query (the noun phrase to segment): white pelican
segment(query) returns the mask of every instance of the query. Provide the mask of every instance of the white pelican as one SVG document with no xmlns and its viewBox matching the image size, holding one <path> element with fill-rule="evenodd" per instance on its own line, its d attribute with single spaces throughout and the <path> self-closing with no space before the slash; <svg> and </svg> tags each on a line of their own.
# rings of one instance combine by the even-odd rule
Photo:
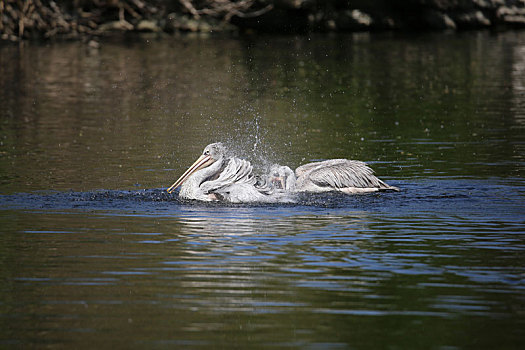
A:
<svg viewBox="0 0 525 350">
<path fill-rule="evenodd" d="M 179 196 L 186 199 L 192 199 L 204 201 L 224 201 L 234 203 L 259 202 L 291 202 L 290 194 L 283 191 L 274 191 L 269 186 L 258 184 L 257 179 L 252 172 L 252 166 L 248 161 L 234 157 L 227 157 L 226 149 L 222 143 L 214 143 L 207 146 L 201 155 L 167 191 L 170 193 L 181 185 Z"/>
<path fill-rule="evenodd" d="M 172 186 L 166 190 L 170 193 L 181 185 L 179 196 L 186 199 L 192 199 L 204 201 L 224 201 L 234 203 L 261 202 L 293 202 L 292 194 L 296 192 L 319 192 L 338 191 L 349 194 L 382 191 L 388 190 L 399 191 L 398 188 L 388 185 L 374 175 L 372 169 L 364 163 L 359 161 L 342 159 L 335 159 L 305 164 L 297 168 L 295 173 L 287 166 L 274 165 L 267 176 L 260 181 L 254 176 L 250 162 L 234 157 L 227 157 L 227 151 L 222 143 L 214 143 L 207 146 L 200 157 L 192 164 Z"/>
<path fill-rule="evenodd" d="M 331 160 L 309 163 L 296 168 L 295 173 L 287 166 L 274 165 L 270 170 L 269 178 L 269 182 L 277 188 L 281 188 L 286 191 L 299 192 L 319 192 L 338 191 L 349 194 L 374 192 L 381 191 L 400 191 L 397 187 L 391 186 L 376 177 L 373 170 L 365 163 L 360 161 L 343 159 L 331 159 Z"/>
</svg>

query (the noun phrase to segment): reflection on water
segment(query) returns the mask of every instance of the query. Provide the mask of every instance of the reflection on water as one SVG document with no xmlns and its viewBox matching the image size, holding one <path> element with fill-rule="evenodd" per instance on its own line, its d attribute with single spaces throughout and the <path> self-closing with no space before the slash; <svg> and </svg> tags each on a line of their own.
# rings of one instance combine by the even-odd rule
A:
<svg viewBox="0 0 525 350">
<path fill-rule="evenodd" d="M 226 347 L 233 341 L 242 346 L 257 344 L 262 347 L 301 347 L 318 342 L 345 347 L 356 342 L 361 347 L 374 348 L 385 342 L 411 347 L 407 338 L 419 345 L 441 344 L 470 347 L 472 335 L 487 348 L 494 345 L 493 337 L 505 332 L 506 347 L 513 348 L 522 338 L 523 320 L 520 315 L 523 286 L 524 223 L 521 208 L 522 195 L 510 193 L 503 204 L 494 203 L 486 210 L 476 210 L 478 202 L 507 192 L 510 187 L 501 185 L 490 193 L 466 189 L 454 196 L 444 196 L 441 191 L 452 192 L 454 187 L 467 188 L 469 183 L 438 181 L 439 189 L 428 183 L 403 184 L 406 190 L 400 194 L 344 196 L 330 206 L 316 206 L 325 202 L 320 198 L 305 198 L 303 205 L 228 206 L 180 202 L 154 191 L 28 195 L 11 196 L 5 203 L 23 202 L 24 210 L 8 209 L 1 211 L 3 259 L 2 277 L 8 282 L 0 290 L 5 297 L 2 308 L 12 331 L 2 333 L 3 338 L 22 345 L 47 339 L 53 344 L 76 343 L 77 336 L 90 342 L 112 343 L 116 338 L 129 338 L 126 344 L 137 346 L 182 345 L 190 347 L 213 346 Z M 437 338 L 431 337 L 428 330 L 438 327 L 457 330 Z M 478 182 L 476 188 L 490 187 L 490 182 Z M 488 323 L 493 328 L 489 333 L 485 328 Z M 358 327 L 350 333 L 347 327 Z"/>
<path fill-rule="evenodd" d="M 290 37 L 229 40 L 172 40 L 131 42 L 127 44 L 104 44 L 100 50 L 89 51 L 81 44 L 56 44 L 48 46 L 3 47 L 0 68 L 2 115 L 2 188 L 13 192 L 37 189 L 84 190 L 107 188 L 160 187 L 173 180 L 201 151 L 205 144 L 220 140 L 230 143 L 238 152 L 256 163 L 276 162 L 294 167 L 311 160 L 342 157 L 377 162 L 375 167 L 381 177 L 469 175 L 498 176 L 518 176 L 523 169 L 522 83 L 520 33 L 491 36 L 486 33 L 471 33 L 454 36 L 436 35 L 413 37 L 362 34 L 332 37 Z"/>
<path fill-rule="evenodd" d="M 523 33 L 472 33 L 419 35 L 363 34 L 335 36 L 149 39 L 102 43 L 100 50 L 89 50 L 79 42 L 0 47 L 0 313 L 2 321 L 0 346 L 30 347 L 209 348 L 284 348 L 519 349 L 524 341 L 525 235 L 523 165 L 524 154 Z M 229 205 L 183 201 L 163 191 L 200 153 L 204 145 L 221 139 L 259 167 L 275 161 L 293 167 L 312 160 L 345 157 L 368 161 L 380 177 L 403 191 L 355 196 L 336 194 L 301 195 L 297 204 Z"/>
</svg>

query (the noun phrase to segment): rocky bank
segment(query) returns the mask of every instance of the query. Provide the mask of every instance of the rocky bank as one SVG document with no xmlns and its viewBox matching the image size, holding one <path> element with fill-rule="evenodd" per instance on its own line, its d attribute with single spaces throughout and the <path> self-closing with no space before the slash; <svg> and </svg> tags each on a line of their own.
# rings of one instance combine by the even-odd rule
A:
<svg viewBox="0 0 525 350">
<path fill-rule="evenodd" d="M 68 1 L 18 0 L 0 0 L 0 39 L 14 41 L 29 39 L 46 39 L 55 37 L 70 38 L 81 38 L 111 34 L 115 32 L 157 32 L 161 33 L 194 32 L 211 33 L 225 31 L 292 32 L 321 32 L 399 30 L 459 30 L 483 28 L 525 28 L 525 0 L 292 0 L 81 0 Z"/>
</svg>

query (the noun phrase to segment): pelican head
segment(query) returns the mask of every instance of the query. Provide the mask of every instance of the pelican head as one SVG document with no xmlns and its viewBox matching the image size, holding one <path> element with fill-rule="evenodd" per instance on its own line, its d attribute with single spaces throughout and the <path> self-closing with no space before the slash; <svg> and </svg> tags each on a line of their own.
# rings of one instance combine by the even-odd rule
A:
<svg viewBox="0 0 525 350">
<path fill-rule="evenodd" d="M 167 192 L 170 193 L 183 183 L 193 174 L 199 170 L 208 167 L 218 161 L 223 159 L 226 152 L 226 149 L 222 143 L 218 142 L 219 143 L 213 143 L 206 146 L 202 154 L 177 180 L 174 184 L 167 189 Z"/>
<path fill-rule="evenodd" d="M 283 166 L 275 164 L 270 168 L 269 177 L 269 181 L 272 186 L 276 189 L 281 190 L 291 191 L 295 190 L 295 183 L 296 179 L 293 171 L 287 166 Z"/>
</svg>

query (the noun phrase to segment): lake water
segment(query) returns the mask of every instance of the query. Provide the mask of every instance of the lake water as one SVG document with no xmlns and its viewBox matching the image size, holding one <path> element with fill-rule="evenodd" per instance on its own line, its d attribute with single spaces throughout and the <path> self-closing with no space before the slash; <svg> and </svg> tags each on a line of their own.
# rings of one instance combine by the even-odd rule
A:
<svg viewBox="0 0 525 350">
<path fill-rule="evenodd" d="M 452 34 L 350 34 L 346 35 L 141 38 L 103 41 L 97 50 L 76 42 L 0 46 L 0 346 L 21 348 L 360 349 L 522 349 L 525 343 L 525 45 L 525 32 L 469 32 Z M 260 169 L 274 162 L 296 167 L 311 160 L 347 158 L 367 161 L 381 178 L 402 192 L 350 196 L 334 194 L 302 195 L 297 204 L 251 205 L 206 204 L 182 201 L 164 191 L 198 156 L 206 144 L 222 140 Z"/>
</svg>

